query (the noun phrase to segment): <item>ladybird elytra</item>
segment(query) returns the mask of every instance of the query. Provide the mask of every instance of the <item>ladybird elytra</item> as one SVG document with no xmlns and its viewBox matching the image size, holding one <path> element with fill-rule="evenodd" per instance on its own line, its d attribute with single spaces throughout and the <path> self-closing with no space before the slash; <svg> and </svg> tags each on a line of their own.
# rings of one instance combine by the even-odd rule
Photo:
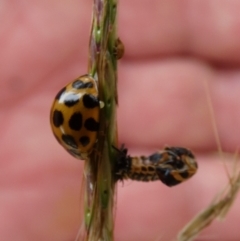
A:
<svg viewBox="0 0 240 241">
<path fill-rule="evenodd" d="M 50 116 L 50 122 L 53 133 L 59 143 L 73 156 L 79 159 L 86 159 L 91 152 L 96 141 L 99 128 L 100 102 L 98 98 L 98 90 L 97 83 L 94 78 L 88 75 L 83 75 L 73 81 L 60 90 L 56 96 L 52 105 Z"/>
</svg>

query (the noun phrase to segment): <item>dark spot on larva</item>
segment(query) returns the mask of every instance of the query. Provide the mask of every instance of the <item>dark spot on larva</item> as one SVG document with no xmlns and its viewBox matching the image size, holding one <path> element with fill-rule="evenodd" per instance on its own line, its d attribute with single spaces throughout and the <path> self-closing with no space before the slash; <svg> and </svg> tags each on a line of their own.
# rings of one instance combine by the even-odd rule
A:
<svg viewBox="0 0 240 241">
<path fill-rule="evenodd" d="M 91 82 L 85 82 L 81 80 L 77 80 L 73 82 L 72 85 L 73 88 L 78 89 L 93 88 L 93 83 Z"/>
<path fill-rule="evenodd" d="M 150 172 L 154 172 L 155 170 L 155 168 L 150 166 L 148 168 L 149 173 Z"/>
<path fill-rule="evenodd" d="M 159 178 L 162 182 L 168 186 L 173 186 L 178 184 L 182 182 L 174 178 L 174 176 L 172 176 L 170 171 L 168 169 L 162 168 L 157 168 L 157 171 L 156 172 Z"/>
<path fill-rule="evenodd" d="M 71 135 L 64 135 L 63 133 L 62 138 L 63 142 L 69 146 L 71 146 L 73 148 L 77 149 L 78 148 L 77 144 L 74 139 Z"/>
<path fill-rule="evenodd" d="M 176 165 L 172 165 L 175 167 L 179 169 L 182 169 L 184 166 L 185 165 L 183 161 L 177 160 L 175 164 Z"/>
<path fill-rule="evenodd" d="M 164 149 L 170 151 L 174 153 L 178 156 L 180 157 L 180 156 L 184 155 L 188 156 L 192 158 L 194 158 L 194 157 L 193 153 L 189 150 L 185 148 L 179 147 L 167 147 Z"/>
<path fill-rule="evenodd" d="M 152 162 L 158 162 L 159 161 L 161 157 L 159 153 L 155 153 L 149 156 L 149 160 Z"/>
<path fill-rule="evenodd" d="M 90 140 L 88 136 L 82 136 L 79 140 L 79 141 L 81 144 L 81 145 L 85 147 L 86 146 L 90 143 Z"/>
<path fill-rule="evenodd" d="M 79 102 L 79 96 L 75 94 L 69 94 L 68 96 L 67 94 L 64 100 L 64 104 L 69 107 L 71 107 L 75 105 Z"/>
<path fill-rule="evenodd" d="M 164 179 L 170 176 L 171 176 L 171 172 L 169 168 L 167 168 L 157 167 L 156 170 L 157 174 L 159 175 Z"/>
<path fill-rule="evenodd" d="M 86 108 L 94 108 L 98 106 L 99 106 L 99 102 L 98 98 L 94 96 L 89 94 L 85 94 L 83 97 L 83 103 Z"/>
<path fill-rule="evenodd" d="M 136 166 L 133 166 L 132 168 L 132 172 L 135 173 L 139 173 L 141 171 L 140 167 Z"/>
<path fill-rule="evenodd" d="M 188 156 L 192 158 L 196 158 L 195 157 L 192 152 L 188 150 L 189 151 L 185 154 Z"/>
<path fill-rule="evenodd" d="M 180 172 L 179 175 L 185 179 L 189 178 L 189 174 L 186 170 L 185 172 Z"/>
<path fill-rule="evenodd" d="M 141 171 L 146 172 L 147 170 L 147 168 L 143 166 L 141 167 Z"/>
<path fill-rule="evenodd" d="M 59 127 L 63 124 L 64 120 L 62 112 L 58 110 L 54 110 L 53 115 L 53 123 L 55 127 Z"/>
<path fill-rule="evenodd" d="M 145 156 L 140 156 L 140 160 L 143 162 L 149 158 Z"/>
<path fill-rule="evenodd" d="M 165 181 L 161 180 L 161 181 L 168 186 L 171 186 L 169 187 L 177 185 L 181 183 L 182 182 L 178 180 L 171 176 L 169 176 L 169 177 L 164 180 Z"/>
<path fill-rule="evenodd" d="M 55 98 L 55 99 L 59 100 L 63 92 L 64 93 L 66 89 L 66 87 L 63 87 L 58 93 Z"/>
<path fill-rule="evenodd" d="M 182 169 L 184 166 L 185 165 L 183 161 L 181 160 L 180 160 L 174 156 L 172 156 L 172 157 L 168 159 L 165 163 L 166 164 L 170 166 L 174 169 Z"/>
<path fill-rule="evenodd" d="M 82 127 L 82 114 L 79 112 L 77 112 L 73 114 L 69 120 L 69 127 L 73 130 L 79 131 Z"/>
<path fill-rule="evenodd" d="M 99 129 L 99 123 L 92 118 L 88 118 L 85 122 L 84 124 L 85 128 L 89 131 L 98 131 Z"/>
</svg>

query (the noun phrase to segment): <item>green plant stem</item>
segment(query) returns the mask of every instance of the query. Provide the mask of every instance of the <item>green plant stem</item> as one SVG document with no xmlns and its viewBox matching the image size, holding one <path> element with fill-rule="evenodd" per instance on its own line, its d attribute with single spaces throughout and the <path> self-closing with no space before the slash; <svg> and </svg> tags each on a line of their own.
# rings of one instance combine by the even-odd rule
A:
<svg viewBox="0 0 240 241">
<path fill-rule="evenodd" d="M 113 212 L 114 196 L 115 182 L 112 170 L 113 170 L 116 153 L 112 148 L 112 145 L 117 146 L 117 130 L 116 117 L 117 93 L 116 85 L 117 81 L 117 61 L 115 55 L 113 54 L 116 40 L 116 17 L 117 1 L 113 0 L 94 0 L 93 9 L 93 14 L 91 32 L 89 46 L 89 60 L 88 73 L 94 77 L 98 83 L 99 91 L 99 99 L 104 102 L 104 108 L 101 109 L 100 118 L 100 128 L 98 136 L 98 140 L 90 157 L 90 160 L 85 163 L 84 174 L 86 178 L 86 185 L 84 206 L 86 234 L 85 240 L 98 241 L 102 240 L 107 241 L 112 241 L 114 224 Z"/>
</svg>

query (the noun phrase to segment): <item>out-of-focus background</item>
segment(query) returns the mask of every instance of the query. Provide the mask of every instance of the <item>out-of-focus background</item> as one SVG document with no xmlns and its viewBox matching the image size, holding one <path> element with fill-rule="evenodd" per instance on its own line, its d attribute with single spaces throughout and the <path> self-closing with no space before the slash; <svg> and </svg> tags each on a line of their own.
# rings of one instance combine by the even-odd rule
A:
<svg viewBox="0 0 240 241">
<path fill-rule="evenodd" d="M 119 35 L 125 45 L 126 51 L 124 58 L 119 62 L 119 109 L 118 113 L 119 135 L 119 143 L 125 143 L 132 155 L 148 155 L 165 145 L 183 146 L 195 150 L 199 163 L 199 171 L 193 179 L 179 186 L 171 188 L 165 187 L 161 182 L 147 183 L 128 182 L 120 183 L 116 199 L 116 241 L 146 240 L 173 240 L 179 230 L 199 211 L 210 203 L 212 199 L 224 186 L 229 181 L 217 152 L 211 117 L 206 93 L 205 82 L 210 93 L 221 143 L 225 151 L 235 153 L 240 143 L 240 109 L 239 104 L 240 74 L 240 34 L 240 3 L 236 0 L 183 1 L 165 0 L 120 0 L 119 5 Z M 74 159 L 56 142 L 51 132 L 49 122 L 49 112 L 54 97 L 61 88 L 76 77 L 86 73 L 88 54 L 88 40 L 90 31 L 92 2 L 80 0 L 22 1 L 5 1 L 0 2 L 0 124 L 1 128 L 0 149 L 0 241 L 73 241 L 81 224 L 81 186 L 83 162 Z M 224 223 L 216 223 L 201 236 L 206 240 L 240 240 L 238 225 L 240 221 L 240 203 L 238 198 Z M 229 155 L 227 159 L 230 167 L 233 156 Z"/>
</svg>

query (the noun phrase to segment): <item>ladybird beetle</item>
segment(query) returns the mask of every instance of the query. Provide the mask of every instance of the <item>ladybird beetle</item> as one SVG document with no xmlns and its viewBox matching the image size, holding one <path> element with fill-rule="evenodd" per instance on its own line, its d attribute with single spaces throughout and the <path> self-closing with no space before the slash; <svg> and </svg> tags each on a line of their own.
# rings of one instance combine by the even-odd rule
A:
<svg viewBox="0 0 240 241">
<path fill-rule="evenodd" d="M 92 150 L 94 144 L 95 144 L 99 127 L 100 103 L 98 96 L 98 90 L 96 81 L 90 75 L 83 75 L 67 85 L 59 91 L 55 98 L 51 108 L 50 119 L 51 127 L 54 135 L 58 142 L 73 156 L 79 159 L 86 159 Z"/>
<path fill-rule="evenodd" d="M 163 150 L 155 153 L 147 157 L 143 156 L 137 157 L 132 157 L 127 154 L 127 150 L 123 145 L 120 150 L 117 148 L 118 156 L 116 164 L 115 173 L 117 180 L 130 179 L 140 181 L 153 181 L 158 180 L 162 181 L 165 185 L 170 186 L 174 186 L 181 183 L 186 180 L 193 176 L 196 172 L 198 167 L 194 156 L 191 151 L 185 148 L 179 147 L 167 147 Z"/>
<path fill-rule="evenodd" d="M 124 44 L 122 42 L 119 38 L 117 38 L 115 43 L 114 54 L 115 55 L 117 59 L 121 59 L 123 57 L 125 50 Z"/>
</svg>

